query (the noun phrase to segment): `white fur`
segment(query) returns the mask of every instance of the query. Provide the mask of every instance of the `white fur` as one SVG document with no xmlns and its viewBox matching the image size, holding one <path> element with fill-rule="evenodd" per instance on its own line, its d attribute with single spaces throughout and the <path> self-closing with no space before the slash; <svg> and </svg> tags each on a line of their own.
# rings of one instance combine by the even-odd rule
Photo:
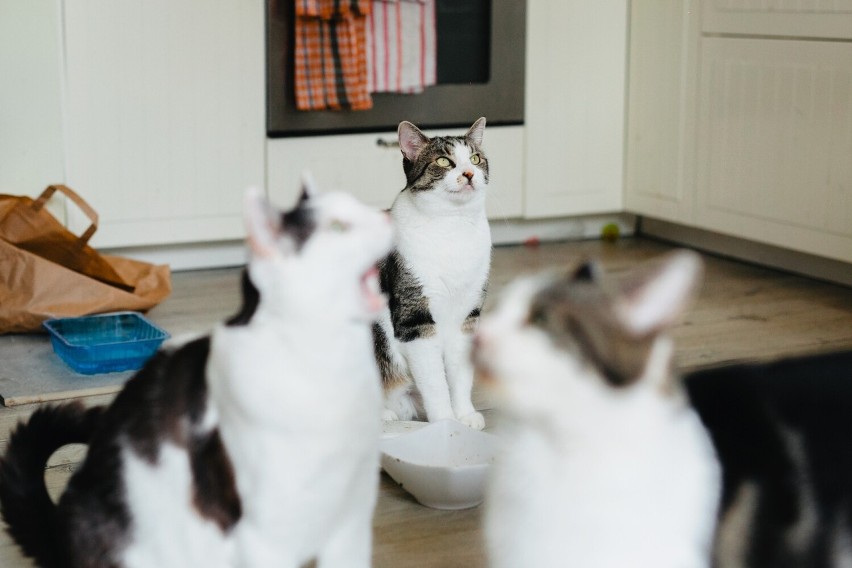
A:
<svg viewBox="0 0 852 568">
<path fill-rule="evenodd" d="M 534 566 L 538 568 L 572 566 L 595 567 L 654 566 L 658 568 L 708 567 L 720 483 L 718 467 L 711 443 L 698 418 L 682 397 L 665 391 L 672 350 L 671 342 L 663 335 L 656 340 L 643 376 L 632 386 L 617 388 L 607 384 L 592 368 L 560 348 L 543 331 L 526 323 L 530 299 L 545 281 L 535 278 L 513 283 L 496 311 L 483 319 L 477 338 L 476 358 L 484 377 L 493 381 L 509 418 L 502 434 L 505 450 L 493 470 L 486 501 L 485 526 L 491 568 Z"/>
<path fill-rule="evenodd" d="M 195 511 L 193 503 L 191 472 L 188 456 L 185 450 L 166 442 L 160 449 L 157 465 L 153 465 L 136 455 L 132 450 L 126 449 L 122 452 L 124 481 L 128 509 L 133 512 L 130 538 L 131 544 L 123 552 L 123 565 L 129 568 L 184 566 L 226 567 L 233 566 L 233 540 L 226 537 L 213 521 L 200 517 Z"/>
<path fill-rule="evenodd" d="M 397 249 L 423 288 L 436 329 L 434 336 L 403 343 L 394 339 L 389 310 L 379 320 L 389 340 L 390 349 L 398 364 L 409 373 L 419 393 L 429 422 L 454 417 L 471 427 L 480 429 L 485 425 L 482 415 L 475 410 L 471 401 L 473 372 L 469 357 L 471 335 L 462 331 L 462 324 L 473 308 L 480 304 L 490 265 L 491 241 L 490 230 L 485 211 L 485 192 L 487 184 L 483 172 L 470 163 L 470 150 L 466 144 L 457 143 L 451 157 L 455 165 L 436 189 L 420 192 L 402 191 L 390 210 L 398 233 Z M 384 419 L 412 419 L 415 407 L 407 393 L 407 386 L 398 391 L 386 394 Z M 472 172 L 474 191 L 464 188 L 466 179 L 461 172 Z"/>
<path fill-rule="evenodd" d="M 215 333 L 209 375 L 222 414 L 220 431 L 235 467 L 238 491 L 243 501 L 243 516 L 234 533 L 242 566 L 299 566 L 319 554 L 320 566 L 370 566 L 371 520 L 377 492 L 379 421 L 375 419 L 381 405 L 379 379 L 370 348 L 371 336 L 363 325 L 345 322 L 349 328 L 330 333 L 325 325 L 301 321 L 296 325 L 256 324 L 251 333 L 233 328 L 221 328 Z"/>
</svg>

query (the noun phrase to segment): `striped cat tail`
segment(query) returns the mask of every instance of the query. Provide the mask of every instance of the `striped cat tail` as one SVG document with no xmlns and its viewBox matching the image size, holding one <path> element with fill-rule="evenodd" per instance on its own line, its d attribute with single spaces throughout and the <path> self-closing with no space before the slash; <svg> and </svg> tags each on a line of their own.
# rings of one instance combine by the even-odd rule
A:
<svg viewBox="0 0 852 568">
<path fill-rule="evenodd" d="M 86 410 L 79 402 L 59 406 L 39 408 L 31 416 L 28 422 L 19 424 L 10 437 L 6 453 L 0 460 L 0 505 L 7 530 L 26 555 L 35 559 L 38 565 L 46 567 L 59 567 L 67 563 L 67 556 L 63 552 L 63 539 L 59 526 L 59 517 L 56 506 L 49 497 L 44 478 L 45 468 L 51 455 L 62 446 L 73 443 L 87 443 L 95 429 L 103 410 L 100 406 Z"/>
</svg>

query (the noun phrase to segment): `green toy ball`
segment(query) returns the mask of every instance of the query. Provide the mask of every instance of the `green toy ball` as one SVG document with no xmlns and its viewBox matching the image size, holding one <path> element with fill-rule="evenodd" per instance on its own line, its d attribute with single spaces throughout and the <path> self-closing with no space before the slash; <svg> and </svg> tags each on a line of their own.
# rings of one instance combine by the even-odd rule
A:
<svg viewBox="0 0 852 568">
<path fill-rule="evenodd" d="M 620 237 L 620 229 L 618 225 L 614 223 L 608 223 L 602 227 L 601 232 L 601 239 L 606 242 L 616 242 Z"/>
</svg>

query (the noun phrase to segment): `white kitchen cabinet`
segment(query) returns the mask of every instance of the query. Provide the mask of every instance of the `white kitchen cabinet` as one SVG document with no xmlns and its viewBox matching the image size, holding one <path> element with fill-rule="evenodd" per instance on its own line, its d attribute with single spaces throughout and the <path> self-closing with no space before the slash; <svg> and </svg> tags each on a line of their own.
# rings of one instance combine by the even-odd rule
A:
<svg viewBox="0 0 852 568">
<path fill-rule="evenodd" d="M 802 23 L 800 28 L 783 28 L 789 32 L 805 30 L 807 38 L 771 38 L 780 28 L 769 12 L 752 19 L 749 28 L 739 28 L 720 14 L 767 6 L 767 2 L 702 2 L 633 2 L 631 22 L 631 63 L 628 104 L 626 207 L 630 211 L 708 231 L 852 263 L 852 91 L 852 41 L 820 41 L 813 38 L 839 35 L 832 20 L 817 16 L 822 3 L 787 3 L 789 20 Z M 747 31 L 755 37 L 735 35 Z"/>
<path fill-rule="evenodd" d="M 320 190 L 346 190 L 373 207 L 388 208 L 406 182 L 402 167 L 402 159 L 395 132 L 375 134 L 358 134 L 270 139 L 267 146 L 268 188 L 271 199 L 280 206 L 289 206 L 298 198 L 300 174 L 306 170 L 313 176 Z M 523 216 L 523 142 L 524 128 L 520 126 L 486 127 L 483 146 L 489 160 L 490 179 L 487 202 L 488 216 L 493 219 L 516 218 Z M 463 135 L 467 129 L 426 131 L 426 135 Z"/>
<path fill-rule="evenodd" d="M 852 0 L 704 0 L 700 3 L 702 23 L 702 31 L 706 33 L 788 37 L 852 39 Z"/>
<path fill-rule="evenodd" d="M 265 176 L 264 0 L 232 0 L 212 3 L 205 0 L 75 0 L 64 2 L 64 42 L 66 182 L 87 199 L 100 214 L 100 227 L 91 244 L 102 247 L 167 244 L 238 238 L 242 236 L 241 206 L 244 187 L 263 184 Z M 79 221 L 68 211 L 72 226 Z"/>
<path fill-rule="evenodd" d="M 526 144 L 524 157 L 525 177 L 525 217 L 533 218 L 620 211 L 623 205 L 624 139 L 624 97 L 626 66 L 627 0 L 566 0 L 557 2 L 538 0 L 529 0 L 527 4 L 527 34 L 525 110 Z"/>
<path fill-rule="evenodd" d="M 47 185 L 64 180 L 64 159 L 62 131 L 60 8 L 56 0 L 0 0 L 0 193 L 38 195 Z"/>
<path fill-rule="evenodd" d="M 852 80 L 852 43 L 734 38 L 705 38 L 702 43 L 702 59 L 699 113 L 695 224 L 758 241 L 842 260 L 852 260 Z"/>
<path fill-rule="evenodd" d="M 692 183 L 694 162 L 689 158 L 695 149 L 695 116 L 697 79 L 696 68 L 698 41 L 698 22 L 693 1 L 671 0 L 632 3 L 629 54 L 629 77 L 627 125 L 626 129 L 627 143 L 625 182 L 625 206 L 629 211 L 677 222 L 690 222 L 692 211 Z"/>
</svg>

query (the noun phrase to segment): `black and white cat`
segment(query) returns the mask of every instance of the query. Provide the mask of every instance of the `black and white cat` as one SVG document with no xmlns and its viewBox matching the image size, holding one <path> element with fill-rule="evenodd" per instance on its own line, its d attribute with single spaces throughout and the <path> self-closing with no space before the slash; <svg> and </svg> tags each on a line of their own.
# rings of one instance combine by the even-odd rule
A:
<svg viewBox="0 0 852 568">
<path fill-rule="evenodd" d="M 381 385 L 372 345 L 371 325 L 385 305 L 377 281 L 376 263 L 390 251 L 393 231 L 388 217 L 339 192 L 314 196 L 305 192 L 294 210 L 276 212 L 254 191 L 245 200 L 251 258 L 244 284 L 244 304 L 240 313 L 207 336 L 159 353 L 129 382 L 109 407 L 85 410 L 75 404 L 41 409 L 15 431 L 0 465 L 0 504 L 11 535 L 43 567 L 301 566 L 314 557 L 320 567 L 368 567 L 371 562 L 371 521 L 378 488 Z M 43 474 L 46 460 L 55 449 L 71 441 L 89 443 L 88 455 L 55 506 L 45 490 Z"/>
<path fill-rule="evenodd" d="M 721 568 L 836 568 L 852 566 L 852 390 L 852 351 L 794 357 L 761 364 L 729 364 L 688 374 L 683 380 L 691 402 L 712 436 L 723 470 L 721 511 L 714 549 L 714 566 Z"/>
<path fill-rule="evenodd" d="M 704 568 L 709 564 L 720 490 L 720 472 L 711 440 L 672 372 L 673 346 L 667 332 L 687 305 L 698 282 L 701 264 L 697 255 L 679 251 L 652 268 L 644 268 L 616 283 L 601 280 L 594 265 L 582 265 L 572 276 L 542 275 L 516 281 L 507 289 L 495 311 L 483 319 L 475 340 L 474 356 L 479 376 L 499 394 L 506 420 L 501 433 L 505 449 L 493 469 L 486 498 L 485 529 L 491 568 L 582 566 L 586 568 L 636 566 L 664 568 Z"/>
<path fill-rule="evenodd" d="M 419 395 L 428 421 L 455 418 L 473 428 L 483 429 L 484 419 L 471 402 L 473 371 L 469 358 L 471 335 L 477 324 L 484 299 L 490 265 L 491 237 L 485 210 L 485 197 L 489 177 L 488 162 L 482 148 L 485 118 L 479 118 L 463 136 L 429 138 L 411 123 L 401 122 L 398 131 L 407 183 L 390 210 L 397 232 L 397 247 L 380 266 L 382 291 L 388 295 L 388 308 L 374 327 L 376 354 L 383 380 L 385 399 L 384 420 L 411 419 L 419 414 L 412 391 Z"/>
</svg>

